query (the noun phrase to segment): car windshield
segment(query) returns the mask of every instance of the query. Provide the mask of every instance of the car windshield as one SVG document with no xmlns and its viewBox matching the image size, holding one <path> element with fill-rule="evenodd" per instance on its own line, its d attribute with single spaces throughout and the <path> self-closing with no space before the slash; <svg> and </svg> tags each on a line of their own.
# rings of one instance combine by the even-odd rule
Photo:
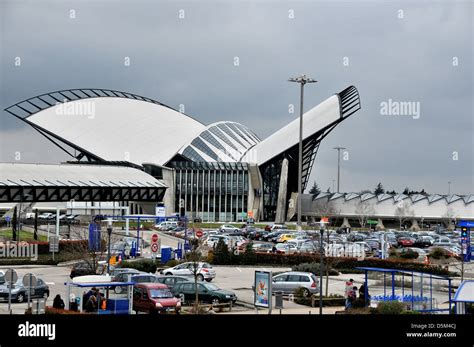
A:
<svg viewBox="0 0 474 347">
<path fill-rule="evenodd" d="M 170 290 L 168 289 L 150 289 L 150 296 L 153 298 L 172 298 L 173 296 Z"/>
<path fill-rule="evenodd" d="M 220 288 L 213 284 L 205 284 L 206 289 L 210 291 L 215 291 L 220 289 Z"/>
</svg>

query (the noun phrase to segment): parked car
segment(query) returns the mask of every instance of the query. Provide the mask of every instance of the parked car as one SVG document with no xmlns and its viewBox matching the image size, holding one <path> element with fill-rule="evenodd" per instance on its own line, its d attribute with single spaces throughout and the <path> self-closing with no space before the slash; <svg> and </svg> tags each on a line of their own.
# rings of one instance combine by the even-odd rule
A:
<svg viewBox="0 0 474 347">
<path fill-rule="evenodd" d="M 177 221 L 164 221 L 160 223 L 155 225 L 155 228 L 159 229 L 157 230 L 165 231 L 170 230 L 179 226 Z"/>
<path fill-rule="evenodd" d="M 172 290 L 175 286 L 176 285 L 182 282 L 189 282 L 194 280 L 190 277 L 178 276 L 167 275 L 169 276 L 158 276 L 156 281 L 158 282 L 156 283 L 161 283 L 166 285 Z"/>
<path fill-rule="evenodd" d="M 401 247 L 410 247 L 414 246 L 415 240 L 414 238 L 408 237 L 400 237 L 398 240 L 398 245 Z"/>
<path fill-rule="evenodd" d="M 268 232 L 269 231 L 286 230 L 287 228 L 285 224 L 274 224 L 272 225 L 267 226 L 269 225 L 267 225 L 266 229 L 265 227 L 266 230 L 268 226 Z"/>
<path fill-rule="evenodd" d="M 291 254 L 296 253 L 298 249 L 297 248 L 295 244 L 287 243 L 280 243 L 276 245 L 276 253 L 283 254 Z"/>
<path fill-rule="evenodd" d="M 133 293 L 133 309 L 137 312 L 157 313 L 172 312 L 179 313 L 181 309 L 181 301 L 175 297 L 170 290 L 165 284 L 157 283 L 139 283 L 134 286 Z"/>
<path fill-rule="evenodd" d="M 433 245 L 433 239 L 429 236 L 421 236 L 417 238 L 414 243 L 414 246 L 419 247 L 429 247 Z"/>
<path fill-rule="evenodd" d="M 210 303 L 214 305 L 230 302 L 235 303 L 237 299 L 237 297 L 233 291 L 224 290 L 220 288 L 213 284 L 207 283 L 197 283 L 197 288 L 200 301 Z M 181 282 L 174 287 L 172 291 L 174 295 L 180 298 L 182 302 L 191 302 L 195 300 L 196 284 L 193 282 Z"/>
<path fill-rule="evenodd" d="M 296 238 L 297 237 L 293 234 L 289 233 L 285 233 L 280 235 L 277 240 L 278 243 L 283 243 Z"/>
<path fill-rule="evenodd" d="M 48 220 L 52 218 L 54 218 L 54 214 L 53 213 L 45 212 L 47 213 L 43 213 L 38 216 L 38 219 L 43 220 Z"/>
<path fill-rule="evenodd" d="M 272 287 L 273 293 L 277 292 L 281 292 L 285 294 L 293 294 L 295 290 L 300 288 L 304 288 L 303 294 L 306 296 L 313 294 L 319 293 L 318 280 L 315 275 L 309 272 L 285 272 L 285 273 L 274 276 L 272 280 Z"/>
<path fill-rule="evenodd" d="M 298 253 L 309 253 L 313 254 L 315 253 L 319 253 L 319 249 L 311 242 L 305 242 L 298 247 L 297 250 Z"/>
<path fill-rule="evenodd" d="M 227 235 L 209 235 L 209 236 L 205 242 L 206 245 L 211 248 L 217 245 L 218 241 L 222 239 L 224 243 L 228 246 L 229 246 L 230 242 L 230 237 Z"/>
<path fill-rule="evenodd" d="M 222 232 L 235 232 L 240 230 L 240 229 L 232 225 L 226 224 L 219 226 L 219 231 Z"/>
<path fill-rule="evenodd" d="M 274 236 L 268 238 L 267 241 L 276 243 L 278 239 L 280 236 L 281 235 L 285 233 L 282 231 L 277 231 L 279 232 L 274 232 L 276 233 L 272 235 Z"/>
<path fill-rule="evenodd" d="M 71 279 L 78 276 L 91 275 L 96 275 L 96 269 L 91 266 L 93 265 L 87 262 L 83 261 L 81 262 L 75 263 L 72 268 L 70 273 L 70 277 Z"/>
<path fill-rule="evenodd" d="M 114 268 L 114 269 L 110 271 L 110 276 L 112 277 L 113 281 L 121 281 L 125 279 L 127 279 L 127 277 L 120 277 L 118 276 L 124 273 L 135 274 L 141 273 L 140 272 L 140 271 L 136 269 L 132 268 Z"/>
<path fill-rule="evenodd" d="M 27 288 L 24 287 L 22 281 L 24 279 L 18 279 L 18 281 L 11 286 L 11 300 L 19 303 L 24 302 L 28 297 L 28 293 Z M 43 280 L 38 278 L 36 286 L 30 290 L 30 298 L 48 298 L 50 293 L 49 287 Z M 9 285 L 5 282 L 0 285 L 0 299 L 4 300 L 8 300 L 9 296 Z"/>
<path fill-rule="evenodd" d="M 253 244 L 252 247 L 255 252 L 270 252 L 272 249 L 273 245 L 268 243 L 255 243 L 257 244 Z"/>
<path fill-rule="evenodd" d="M 187 262 L 178 265 L 174 267 L 164 269 L 159 273 L 166 275 L 191 276 L 193 276 L 193 272 L 194 262 Z M 197 278 L 201 281 L 205 280 L 209 282 L 216 277 L 216 272 L 209 263 L 203 262 L 198 262 L 197 265 Z"/>
</svg>

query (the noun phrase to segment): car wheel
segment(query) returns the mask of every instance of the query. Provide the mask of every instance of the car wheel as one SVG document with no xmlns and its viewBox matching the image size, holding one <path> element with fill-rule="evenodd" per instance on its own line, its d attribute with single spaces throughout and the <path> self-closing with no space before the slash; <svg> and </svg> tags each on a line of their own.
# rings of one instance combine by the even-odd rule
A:
<svg viewBox="0 0 474 347">
<path fill-rule="evenodd" d="M 24 295 L 23 293 L 19 293 L 17 296 L 17 301 L 18 303 L 22 303 L 24 300 Z"/>
<path fill-rule="evenodd" d="M 211 282 L 212 280 L 212 278 L 211 278 L 204 279 L 208 282 Z"/>
<path fill-rule="evenodd" d="M 184 304 L 185 300 L 185 295 L 182 293 L 181 292 L 178 296 L 180 300 L 181 304 Z"/>
<path fill-rule="evenodd" d="M 309 297 L 311 294 L 309 290 L 305 288 L 303 291 L 303 296 L 305 297 Z"/>
<path fill-rule="evenodd" d="M 204 276 L 202 274 L 198 274 L 197 277 L 197 278 L 199 281 L 203 281 L 204 280 Z"/>
<path fill-rule="evenodd" d="M 49 292 L 47 291 L 46 290 L 43 294 L 43 298 L 46 299 L 48 299 L 49 295 Z"/>
<path fill-rule="evenodd" d="M 117 286 L 114 288 L 114 292 L 117 294 L 123 293 L 122 292 L 123 290 L 121 286 Z"/>
<path fill-rule="evenodd" d="M 211 300 L 211 304 L 214 305 L 218 305 L 220 303 L 219 298 L 215 297 L 214 296 Z"/>
</svg>

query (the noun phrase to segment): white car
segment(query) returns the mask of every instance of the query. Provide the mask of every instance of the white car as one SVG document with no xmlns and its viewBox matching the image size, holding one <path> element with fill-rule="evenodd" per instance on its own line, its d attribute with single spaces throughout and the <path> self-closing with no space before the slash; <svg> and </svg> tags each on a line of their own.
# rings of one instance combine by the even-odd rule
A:
<svg viewBox="0 0 474 347">
<path fill-rule="evenodd" d="M 54 217 L 54 214 L 52 213 L 46 212 L 48 213 L 43 213 L 38 216 L 38 219 L 47 220 L 48 220 Z"/>
<path fill-rule="evenodd" d="M 225 225 L 221 225 L 219 229 L 220 232 L 238 232 L 239 230 L 240 229 L 232 225 L 224 224 Z"/>
<path fill-rule="evenodd" d="M 276 253 L 285 254 L 292 254 L 297 252 L 297 248 L 295 244 L 289 243 L 280 243 L 276 245 Z"/>
<path fill-rule="evenodd" d="M 178 265 L 174 267 L 163 269 L 160 273 L 166 276 L 174 275 L 177 276 L 193 276 L 194 262 L 187 262 Z M 216 277 L 216 272 L 209 263 L 203 262 L 198 262 L 197 265 L 197 279 L 201 281 L 205 280 L 209 282 Z"/>
<path fill-rule="evenodd" d="M 209 235 L 209 236 L 205 242 L 205 243 L 208 247 L 213 248 L 218 243 L 221 238 L 228 247 L 230 243 L 230 238 L 229 236 L 221 235 Z"/>
</svg>

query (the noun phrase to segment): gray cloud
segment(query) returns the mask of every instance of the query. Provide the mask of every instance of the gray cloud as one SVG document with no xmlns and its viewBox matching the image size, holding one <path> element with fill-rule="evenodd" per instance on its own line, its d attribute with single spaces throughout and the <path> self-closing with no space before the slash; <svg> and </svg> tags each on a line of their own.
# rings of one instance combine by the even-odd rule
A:
<svg viewBox="0 0 474 347">
<path fill-rule="evenodd" d="M 264 138 L 296 117 L 288 113 L 288 103 L 298 104 L 298 87 L 285 81 L 288 77 L 302 73 L 315 77 L 319 82 L 306 88 L 305 109 L 311 108 L 327 97 L 351 84 L 359 88 L 363 109 L 336 128 L 321 145 L 311 177 L 324 189 L 331 187 L 336 171 L 337 156 L 332 147 L 342 145 L 349 148 L 349 160 L 343 162 L 342 190 L 355 191 L 374 187 L 379 180 L 389 189 L 401 190 L 406 186 L 445 194 L 448 181 L 452 181 L 452 191 L 462 194 L 473 192 L 473 137 L 472 2 L 389 2 L 382 4 L 373 1 L 335 2 L 241 2 L 230 4 L 221 1 L 198 3 L 194 2 L 116 1 L 81 2 L 37 1 L 0 1 L 2 26 L 1 39 L 1 109 L 26 98 L 54 90 L 81 87 L 107 88 L 128 91 L 156 99 L 173 107 L 184 104 L 187 113 L 206 123 L 222 120 L 234 120 L 247 125 Z M 66 159 L 61 152 L 26 125 L 3 112 L 0 121 L 0 161 L 14 161 L 14 152 L 21 150 L 23 161 L 54 162 Z M 421 102 L 421 119 L 380 115 L 380 102 L 389 100 Z M 16 68 L 13 63 L 16 56 L 22 57 L 22 65 Z M 132 66 L 124 67 L 124 57 L 130 57 Z M 458 57 L 460 66 L 452 67 L 452 57 Z M 185 10 L 185 19 L 178 19 L 179 9 Z M 288 19 L 289 9 L 294 9 L 295 19 Z M 452 152 L 459 152 L 459 160 L 452 161 Z M 76 19 L 69 18 L 70 9 L 76 10 Z M 343 57 L 349 57 L 350 66 L 343 66 Z M 241 60 L 238 67 L 232 65 L 236 56 Z M 401 8 L 404 19 L 396 18 Z"/>
</svg>

